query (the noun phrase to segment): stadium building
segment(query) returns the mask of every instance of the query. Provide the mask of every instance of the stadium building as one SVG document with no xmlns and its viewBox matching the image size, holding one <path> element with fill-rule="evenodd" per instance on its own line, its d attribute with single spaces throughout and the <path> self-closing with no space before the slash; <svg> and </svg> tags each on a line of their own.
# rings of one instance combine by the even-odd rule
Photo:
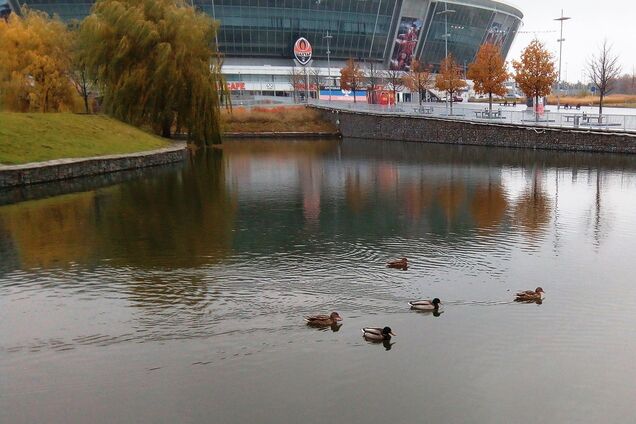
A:
<svg viewBox="0 0 636 424">
<path fill-rule="evenodd" d="M 191 0 L 194 6 L 220 21 L 219 47 L 225 58 L 224 71 L 230 89 L 237 94 L 288 95 L 292 91 L 291 72 L 300 65 L 294 59 L 294 44 L 302 36 L 311 44 L 312 60 L 307 66 L 322 77 L 320 85 L 338 87 L 339 70 L 349 58 L 374 64 L 376 68 L 407 71 L 413 58 L 437 68 L 447 51 L 463 66 L 471 64 L 482 42 L 494 42 L 501 46 L 503 52 L 506 56 L 524 16 L 519 9 L 501 1 L 491 0 L 457 0 L 447 1 L 425 0 Z M 23 0 L 29 7 L 60 16 L 64 20 L 81 19 L 89 14 L 93 0 Z M 14 6 L 17 1 L 3 0 Z"/>
</svg>

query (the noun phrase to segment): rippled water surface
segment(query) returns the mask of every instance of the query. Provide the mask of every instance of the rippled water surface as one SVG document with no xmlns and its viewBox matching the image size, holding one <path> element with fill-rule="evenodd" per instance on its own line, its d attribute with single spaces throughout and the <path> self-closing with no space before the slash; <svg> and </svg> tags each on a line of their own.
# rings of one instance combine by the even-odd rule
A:
<svg viewBox="0 0 636 424">
<path fill-rule="evenodd" d="M 144 172 L 40 186 L 0 194 L 0 384 L 0 423 L 326 423 L 431 423 L 624 423 L 636 420 L 633 404 L 636 392 L 636 157 L 347 140 L 292 142 L 239 142 L 185 164 Z M 319 330 L 304 326 L 303 315 L 334 311 L 345 317 L 341 328 Z M 397 335 L 391 343 L 369 344 L 361 338 L 360 327 L 390 325 Z M 445 307 L 439 317 L 410 311 L 407 300 L 439 296 Z M 511 303 L 515 290 L 543 286 L 547 297 L 541 305 Z M 411 264 L 407 272 L 384 267 L 386 260 L 406 255 Z"/>
</svg>

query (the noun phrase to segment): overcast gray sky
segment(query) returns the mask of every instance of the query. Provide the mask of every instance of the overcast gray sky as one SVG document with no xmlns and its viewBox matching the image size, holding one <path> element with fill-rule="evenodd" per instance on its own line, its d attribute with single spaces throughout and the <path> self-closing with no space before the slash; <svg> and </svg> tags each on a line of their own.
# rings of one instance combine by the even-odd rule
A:
<svg viewBox="0 0 636 424">
<path fill-rule="evenodd" d="M 539 32 L 535 35 L 554 53 L 558 65 L 558 54 L 559 22 L 552 20 L 560 16 L 561 10 L 572 19 L 564 22 L 564 38 L 562 64 L 562 79 L 574 82 L 582 79 L 587 59 L 598 50 L 599 46 L 605 37 L 613 46 L 613 51 L 619 55 L 623 73 L 631 73 L 636 63 L 636 0 L 508 0 L 507 2 L 524 11 L 524 24 L 520 31 L 558 31 L 551 33 L 543 33 Z M 508 60 L 519 59 L 522 49 L 536 36 L 530 33 L 519 33 L 509 53 Z"/>
</svg>

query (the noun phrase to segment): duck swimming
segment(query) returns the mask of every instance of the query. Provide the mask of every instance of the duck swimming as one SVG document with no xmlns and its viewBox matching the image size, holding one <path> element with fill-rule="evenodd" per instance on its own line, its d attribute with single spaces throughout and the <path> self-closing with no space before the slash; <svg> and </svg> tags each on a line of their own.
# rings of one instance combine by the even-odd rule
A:
<svg viewBox="0 0 636 424">
<path fill-rule="evenodd" d="M 362 328 L 363 336 L 366 340 L 373 341 L 386 341 L 390 340 L 392 336 L 396 336 L 392 331 L 390 327 L 378 328 L 370 327 Z"/>
<path fill-rule="evenodd" d="M 441 304 L 440 298 L 435 298 L 432 300 L 422 300 L 408 302 L 412 309 L 422 311 L 438 311 Z"/>
<path fill-rule="evenodd" d="M 305 319 L 308 325 L 317 326 L 334 326 L 338 321 L 342 321 L 342 319 L 338 312 L 333 312 L 329 315 L 320 315 L 306 316 Z"/>
<path fill-rule="evenodd" d="M 387 262 L 387 266 L 388 268 L 392 268 L 406 270 L 408 269 L 408 262 L 407 258 L 403 257 L 403 258 L 398 259 Z"/>
<path fill-rule="evenodd" d="M 526 301 L 540 301 L 543 297 L 544 291 L 541 287 L 537 287 L 534 291 L 531 290 L 523 291 L 516 293 L 515 301 L 523 302 Z"/>
</svg>

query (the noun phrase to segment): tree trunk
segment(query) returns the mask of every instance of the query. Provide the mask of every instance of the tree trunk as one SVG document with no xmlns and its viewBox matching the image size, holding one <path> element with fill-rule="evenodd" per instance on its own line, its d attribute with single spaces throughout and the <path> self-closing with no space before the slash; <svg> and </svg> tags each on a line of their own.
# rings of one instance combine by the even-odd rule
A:
<svg viewBox="0 0 636 424">
<path fill-rule="evenodd" d="M 172 121 L 167 117 L 166 116 L 163 120 L 162 125 L 162 137 L 166 138 L 170 138 L 171 136 L 171 129 Z"/>
<path fill-rule="evenodd" d="M 535 115 L 535 121 L 539 122 L 538 121 L 539 119 L 538 110 L 539 101 L 539 97 L 537 94 L 535 97 L 534 109 Z"/>
<path fill-rule="evenodd" d="M 84 87 L 83 91 L 83 95 L 85 110 L 86 114 L 88 114 L 90 113 L 89 109 L 88 98 L 88 93 L 86 87 Z"/>
<path fill-rule="evenodd" d="M 424 95 L 423 90 L 420 89 L 419 92 L 419 105 L 422 106 L 423 99 Z"/>
<path fill-rule="evenodd" d="M 352 87 L 352 89 L 354 100 L 354 104 L 357 103 L 356 96 L 356 91 L 354 87 Z"/>
<path fill-rule="evenodd" d="M 450 103 L 450 115 L 453 115 L 453 97 L 452 92 L 448 92 L 449 99 Z"/>
<path fill-rule="evenodd" d="M 492 93 L 489 93 L 489 117 L 492 112 Z"/>
<path fill-rule="evenodd" d="M 603 104 L 604 94 L 603 92 L 600 92 L 599 110 L 599 116 L 602 115 Z M 600 118 L 599 119 L 600 121 Z"/>
</svg>

